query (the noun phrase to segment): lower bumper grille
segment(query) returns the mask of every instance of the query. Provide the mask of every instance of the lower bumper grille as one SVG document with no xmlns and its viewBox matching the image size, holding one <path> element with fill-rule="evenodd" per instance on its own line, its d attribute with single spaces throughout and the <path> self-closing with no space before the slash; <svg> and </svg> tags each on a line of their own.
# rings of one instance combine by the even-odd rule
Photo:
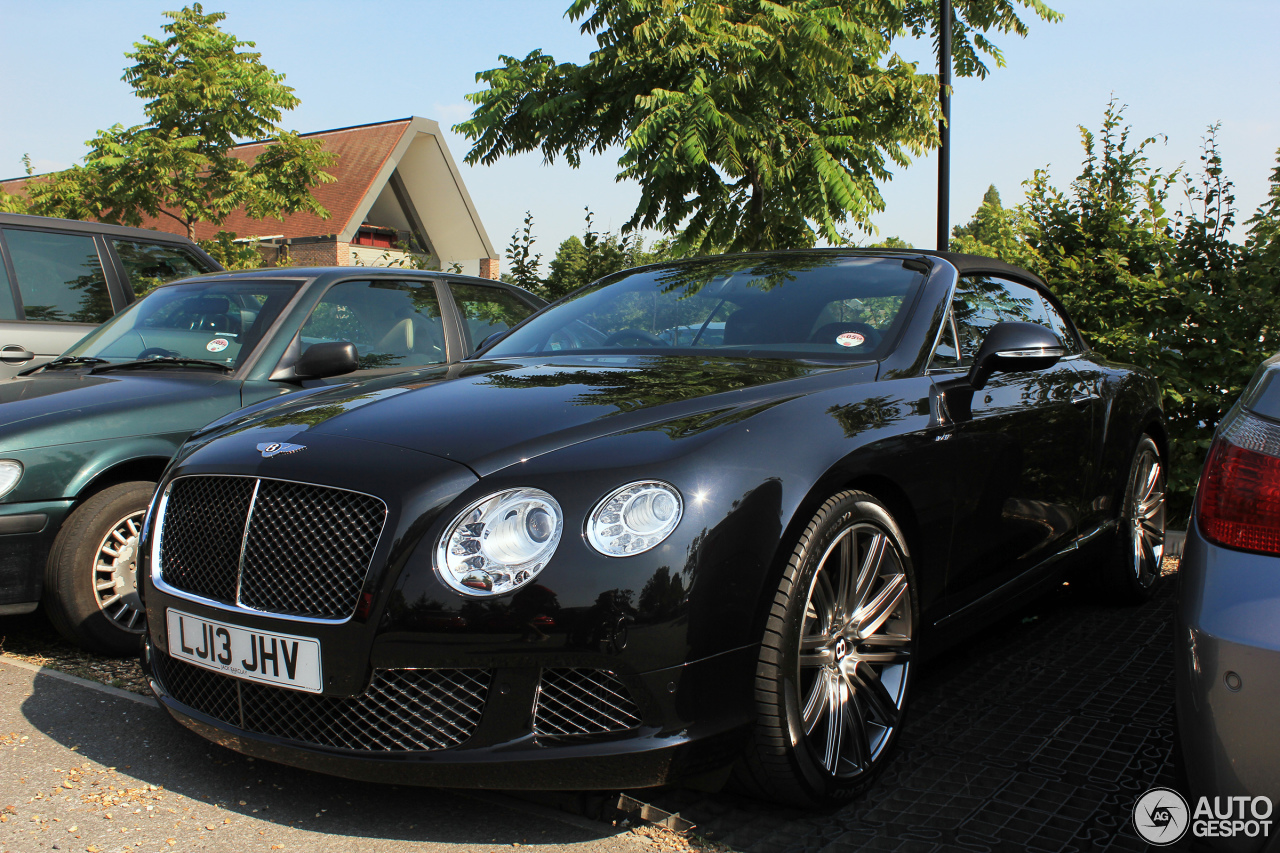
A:
<svg viewBox="0 0 1280 853">
<path fill-rule="evenodd" d="M 642 722 L 639 709 L 626 685 L 612 673 L 605 670 L 585 668 L 560 668 L 542 670 L 534 716 L 533 730 L 536 735 L 554 737 L 604 734 L 622 732 L 637 728 Z"/>
<path fill-rule="evenodd" d="M 431 751 L 459 746 L 472 736 L 482 717 L 490 681 L 489 669 L 400 669 L 375 671 L 369 688 L 357 697 L 331 697 L 253 683 L 200 668 L 156 652 L 152 658 L 157 678 L 167 693 L 177 702 L 223 722 L 248 731 L 313 745 L 371 752 Z"/>
</svg>

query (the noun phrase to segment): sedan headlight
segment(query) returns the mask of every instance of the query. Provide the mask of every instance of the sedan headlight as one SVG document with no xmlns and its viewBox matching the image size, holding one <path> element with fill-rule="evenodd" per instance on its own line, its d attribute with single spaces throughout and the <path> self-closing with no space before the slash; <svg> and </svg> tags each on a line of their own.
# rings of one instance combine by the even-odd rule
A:
<svg viewBox="0 0 1280 853">
<path fill-rule="evenodd" d="M 471 504 L 453 520 L 437 546 L 436 565 L 442 577 L 451 587 L 468 596 L 481 597 L 496 596 L 511 592 L 529 582 L 547 565 L 559 542 L 563 528 L 563 516 L 559 503 L 548 493 L 533 488 L 518 488 L 495 493 Z"/>
<path fill-rule="evenodd" d="M 23 472 L 23 467 L 21 463 L 15 460 L 0 460 L 0 499 L 2 499 L 17 486 Z"/>
<path fill-rule="evenodd" d="M 673 486 L 659 481 L 640 481 L 623 486 L 604 498 L 591 513 L 587 525 L 587 538 L 595 549 L 608 556 L 628 556 L 641 553 L 656 546 L 666 539 L 679 523 L 683 508 L 681 496 Z"/>
</svg>

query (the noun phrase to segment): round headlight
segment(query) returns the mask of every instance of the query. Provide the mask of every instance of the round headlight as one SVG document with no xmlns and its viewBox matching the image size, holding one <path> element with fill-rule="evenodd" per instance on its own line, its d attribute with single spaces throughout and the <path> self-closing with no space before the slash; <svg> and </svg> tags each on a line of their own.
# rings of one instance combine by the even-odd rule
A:
<svg viewBox="0 0 1280 853">
<path fill-rule="evenodd" d="M 469 596 L 486 597 L 509 593 L 529 582 L 547 565 L 559 542 L 563 528 L 563 516 L 559 505 L 551 495 L 538 489 L 520 488 L 495 493 L 471 504 L 454 519 L 437 546 L 436 566 L 443 579 L 453 588 Z"/>
<path fill-rule="evenodd" d="M 0 460 L 0 500 L 16 487 L 23 473 L 23 467 L 21 463 L 15 460 Z"/>
<path fill-rule="evenodd" d="M 642 481 L 628 484 L 611 493 L 598 504 L 589 517 L 587 524 L 587 539 L 595 549 L 608 556 L 628 556 L 641 553 L 655 547 L 668 537 L 678 524 L 682 516 L 683 506 L 680 494 L 672 485 L 658 481 Z"/>
</svg>

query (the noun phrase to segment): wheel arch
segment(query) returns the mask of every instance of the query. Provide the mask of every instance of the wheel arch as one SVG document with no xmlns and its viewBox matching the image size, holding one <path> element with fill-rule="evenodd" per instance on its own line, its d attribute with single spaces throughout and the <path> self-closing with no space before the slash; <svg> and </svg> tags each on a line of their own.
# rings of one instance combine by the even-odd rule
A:
<svg viewBox="0 0 1280 853">
<path fill-rule="evenodd" d="M 159 455 L 154 452 L 117 460 L 92 472 L 84 472 L 68 493 L 75 501 L 73 509 L 95 494 L 109 487 L 123 482 L 138 481 L 158 482 L 163 472 L 171 460 L 173 454 Z"/>
</svg>

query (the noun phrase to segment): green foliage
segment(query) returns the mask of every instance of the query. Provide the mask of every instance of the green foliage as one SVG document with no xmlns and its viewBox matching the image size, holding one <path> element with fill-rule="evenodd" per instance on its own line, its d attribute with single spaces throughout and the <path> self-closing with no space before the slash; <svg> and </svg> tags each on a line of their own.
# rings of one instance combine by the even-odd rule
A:
<svg viewBox="0 0 1280 853">
<path fill-rule="evenodd" d="M 1007 209 L 1002 206 L 998 191 L 992 184 L 984 196 L 983 202 L 969 224 L 954 227 L 949 247 L 951 251 L 1001 259 L 1016 265 L 1029 266 L 1034 265 L 1034 260 L 1023 235 L 1027 227 L 1025 212 L 1019 208 Z"/>
<path fill-rule="evenodd" d="M 506 252 L 506 257 L 510 263 L 510 271 L 503 279 L 534 293 L 544 284 L 538 274 L 538 269 L 542 257 L 541 253 L 532 254 L 534 239 L 532 235 L 533 221 L 531 212 L 526 211 L 523 230 L 514 232 Z"/>
<path fill-rule="evenodd" d="M 0 190 L 0 213 L 29 213 L 27 200 L 21 196 L 16 195 Z"/>
<path fill-rule="evenodd" d="M 645 227 L 679 235 L 675 247 L 680 253 L 706 253 L 714 247 L 732 251 L 810 246 L 820 238 L 839 243 L 839 225 L 849 220 L 863 227 L 885 206 L 877 185 L 936 143 L 936 79 L 891 51 L 892 38 L 909 33 L 923 35 L 936 29 L 934 0 L 711 0 L 574 0 L 567 13 L 599 46 L 584 66 L 559 62 L 537 50 L 522 60 L 503 55 L 503 66 L 476 75 L 489 89 L 467 96 L 477 106 L 472 118 L 455 128 L 474 141 L 467 162 L 491 163 L 503 156 L 537 150 L 551 163 L 560 155 L 576 168 L 583 154 L 621 145 L 618 179 L 636 179 L 642 198 L 623 232 Z M 960 76 L 986 74 L 980 54 L 1004 61 L 984 34 L 991 30 L 1025 34 L 1015 4 L 1053 21 L 1058 15 L 1036 0 L 957 0 L 954 55 Z"/>
<path fill-rule="evenodd" d="M 981 252 L 1030 268 L 1051 284 L 1092 346 L 1105 356 L 1151 369 L 1161 382 L 1172 449 L 1170 484 L 1175 518 L 1187 512 L 1212 431 L 1246 385 L 1259 363 L 1275 351 L 1280 315 L 1280 166 L 1272 175 L 1269 199 L 1249 221 L 1250 231 L 1243 247 L 1227 238 L 1235 218 L 1233 187 L 1224 175 L 1216 139 L 1217 126 L 1210 127 L 1205 140 L 1200 178 L 1194 182 L 1177 170 L 1167 173 L 1151 166 L 1144 152 L 1155 137 L 1133 144 L 1120 107 L 1113 101 L 1106 109 L 1099 136 L 1081 127 L 1085 158 L 1082 171 L 1067 191 L 1055 189 L 1042 169 L 1028 182 L 1027 202 L 1021 209 L 1001 212 L 989 198 L 969 225 L 957 230 L 957 250 Z M 1170 192 L 1181 182 L 1189 208 L 1171 217 L 1168 212 Z"/>
<path fill-rule="evenodd" d="M 237 242 L 235 233 L 221 229 L 213 238 L 199 241 L 199 245 L 224 267 L 229 270 L 257 269 L 266 265 L 257 243 Z M 144 294 L 138 293 L 139 298 Z M 288 264 L 276 264 L 282 266 Z"/>
<path fill-rule="evenodd" d="M 241 50 L 255 46 L 220 29 L 223 13 L 204 14 L 198 2 L 177 12 L 166 12 L 165 41 L 147 35 L 127 57 L 136 61 L 123 77 L 144 100 L 148 124 L 127 128 L 117 123 L 89 141 L 85 164 L 28 184 L 33 213 L 138 226 L 147 217 L 168 216 L 182 224 L 193 239 L 195 222 L 219 224 L 241 207 L 253 218 L 278 217 L 304 210 L 327 218 L 327 212 L 312 196 L 309 188 L 335 179 L 323 170 L 336 160 L 315 140 L 306 140 L 277 126 L 284 112 L 300 103 L 281 75 L 262 64 L 259 53 Z M 239 139 L 268 139 L 273 142 L 251 164 L 230 154 Z"/>
</svg>

